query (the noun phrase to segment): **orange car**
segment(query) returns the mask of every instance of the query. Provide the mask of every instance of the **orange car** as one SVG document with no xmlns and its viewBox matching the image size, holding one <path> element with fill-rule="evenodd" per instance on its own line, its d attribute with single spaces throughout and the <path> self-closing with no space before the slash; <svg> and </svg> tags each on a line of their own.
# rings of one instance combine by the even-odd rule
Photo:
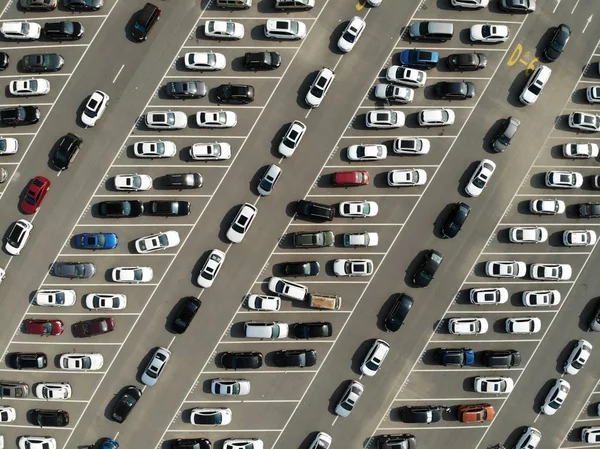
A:
<svg viewBox="0 0 600 449">
<path fill-rule="evenodd" d="M 472 404 L 468 405 L 463 405 L 458 407 L 458 417 L 459 421 L 468 423 L 477 422 L 491 421 L 495 415 L 495 411 L 493 407 L 489 404 Z"/>
</svg>

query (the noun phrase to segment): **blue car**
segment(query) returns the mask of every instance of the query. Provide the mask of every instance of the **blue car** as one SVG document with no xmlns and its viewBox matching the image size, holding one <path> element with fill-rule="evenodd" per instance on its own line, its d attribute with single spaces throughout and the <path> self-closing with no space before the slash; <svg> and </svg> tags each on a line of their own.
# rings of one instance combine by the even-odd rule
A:
<svg viewBox="0 0 600 449">
<path fill-rule="evenodd" d="M 116 234 L 112 233 L 83 233 L 75 236 L 75 240 L 77 248 L 84 249 L 113 249 L 117 247 L 118 243 L 118 238 Z"/>
<path fill-rule="evenodd" d="M 469 348 L 440 348 L 437 354 L 437 358 L 440 364 L 444 366 L 470 366 L 474 364 L 475 354 L 473 350 Z"/>
<path fill-rule="evenodd" d="M 98 449 L 118 449 L 119 447 L 119 443 L 109 438 L 102 438 L 97 444 Z"/>
<path fill-rule="evenodd" d="M 439 54 L 434 51 L 430 51 L 415 49 L 405 49 L 400 54 L 400 62 L 402 65 L 421 68 L 428 69 L 432 68 L 436 66 L 439 60 Z"/>
</svg>

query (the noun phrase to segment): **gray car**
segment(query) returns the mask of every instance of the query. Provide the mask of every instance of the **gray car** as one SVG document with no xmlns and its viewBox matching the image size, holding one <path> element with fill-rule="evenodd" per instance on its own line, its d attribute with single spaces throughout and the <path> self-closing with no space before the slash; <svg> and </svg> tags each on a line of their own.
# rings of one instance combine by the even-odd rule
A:
<svg viewBox="0 0 600 449">
<path fill-rule="evenodd" d="M 494 139 L 492 146 L 495 152 L 504 152 L 511 142 L 518 130 L 520 126 L 520 121 L 514 117 L 510 117 L 504 121 L 499 132 Z"/>
<path fill-rule="evenodd" d="M 24 10 L 31 11 L 49 11 L 54 10 L 57 6 L 58 0 L 19 0 L 19 7 Z"/>
<path fill-rule="evenodd" d="M 33 73 L 58 71 L 64 66 L 64 59 L 59 53 L 47 53 L 43 54 L 32 54 L 23 56 L 20 63 L 22 71 L 27 72 L 35 72 Z"/>
<path fill-rule="evenodd" d="M 50 270 L 50 274 L 57 277 L 73 278 L 84 279 L 93 277 L 95 274 L 95 267 L 93 263 L 85 262 L 86 263 L 78 262 L 55 262 Z"/>
<path fill-rule="evenodd" d="M 0 398 L 26 398 L 29 393 L 29 387 L 26 383 L 17 381 L 8 381 L 2 380 L 0 383 Z"/>
<path fill-rule="evenodd" d="M 158 347 L 155 351 L 150 361 L 146 367 L 141 377 L 141 382 L 146 385 L 151 386 L 155 385 L 162 371 L 169 360 L 171 355 L 170 351 L 162 347 Z"/>
<path fill-rule="evenodd" d="M 300 248 L 309 248 L 328 247 L 333 246 L 335 238 L 333 232 L 329 230 L 324 231 L 314 232 L 299 232 L 293 234 L 293 246 Z"/>
</svg>

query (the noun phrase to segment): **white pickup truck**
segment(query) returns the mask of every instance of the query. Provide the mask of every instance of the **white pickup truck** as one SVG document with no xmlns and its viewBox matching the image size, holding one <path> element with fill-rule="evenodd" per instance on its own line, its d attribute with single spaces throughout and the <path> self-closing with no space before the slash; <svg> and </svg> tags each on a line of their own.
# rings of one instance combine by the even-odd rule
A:
<svg viewBox="0 0 600 449">
<path fill-rule="evenodd" d="M 378 245 L 378 232 L 360 232 L 358 233 L 347 233 L 343 234 L 343 243 L 345 247 L 369 247 Z"/>
</svg>

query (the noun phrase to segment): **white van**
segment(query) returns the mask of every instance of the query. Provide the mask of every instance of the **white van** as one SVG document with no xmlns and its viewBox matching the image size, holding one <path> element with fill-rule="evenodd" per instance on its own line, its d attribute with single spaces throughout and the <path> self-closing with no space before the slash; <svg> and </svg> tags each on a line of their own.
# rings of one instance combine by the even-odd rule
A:
<svg viewBox="0 0 600 449">
<path fill-rule="evenodd" d="M 276 294 L 287 298 L 299 300 L 304 300 L 308 293 L 308 287 L 274 276 L 270 278 L 268 285 L 269 290 Z"/>
<path fill-rule="evenodd" d="M 244 324 L 245 335 L 247 338 L 272 339 L 282 339 L 288 337 L 289 327 L 287 323 L 279 322 L 271 322 L 249 321 Z"/>
<path fill-rule="evenodd" d="M 550 68 L 540 64 L 533 72 L 529 78 L 519 98 L 519 99 L 523 104 L 528 105 L 535 103 L 549 79 L 552 72 Z"/>
</svg>

